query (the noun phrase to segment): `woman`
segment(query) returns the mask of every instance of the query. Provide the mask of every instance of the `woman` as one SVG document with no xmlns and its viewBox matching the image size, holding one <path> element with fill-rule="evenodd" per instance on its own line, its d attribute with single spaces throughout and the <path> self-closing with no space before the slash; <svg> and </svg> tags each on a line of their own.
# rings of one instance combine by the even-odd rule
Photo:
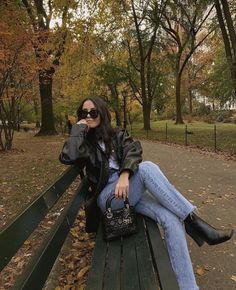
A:
<svg viewBox="0 0 236 290">
<path fill-rule="evenodd" d="M 187 200 L 173 187 L 157 165 L 149 161 L 142 162 L 142 149 L 140 143 L 132 139 L 125 130 L 116 130 L 111 127 L 111 117 L 104 101 L 96 96 L 83 100 L 77 112 L 78 122 L 72 127 L 71 135 L 65 143 L 60 158 L 61 162 L 65 164 L 71 164 L 79 162 L 85 166 L 92 190 L 100 194 L 95 194 L 98 205 L 102 211 L 105 211 L 105 204 L 107 199 L 110 195 L 115 194 L 116 198 L 113 202 L 113 207 L 120 208 L 123 204 L 122 200 L 129 196 L 129 201 L 131 205 L 135 206 L 136 211 L 151 218 L 163 227 L 165 234 L 165 238 L 172 266 L 177 278 L 178 283 L 181 290 L 195 290 L 199 289 L 196 283 L 186 241 L 185 230 L 197 243 L 200 246 L 205 242 L 211 245 L 219 244 L 228 240 L 233 236 L 233 230 L 217 230 L 205 222 L 194 213 L 195 207 Z"/>
</svg>

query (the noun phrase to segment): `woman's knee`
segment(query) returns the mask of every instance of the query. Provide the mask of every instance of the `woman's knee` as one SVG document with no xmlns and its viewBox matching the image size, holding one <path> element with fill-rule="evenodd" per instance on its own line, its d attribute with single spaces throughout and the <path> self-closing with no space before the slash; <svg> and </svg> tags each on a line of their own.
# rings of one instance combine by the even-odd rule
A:
<svg viewBox="0 0 236 290">
<path fill-rule="evenodd" d="M 156 169 L 158 168 L 159 170 L 159 166 L 151 161 L 144 161 L 140 163 L 139 166 L 139 171 L 141 172 L 145 171 L 144 172 L 151 170 L 151 171 Z"/>
</svg>

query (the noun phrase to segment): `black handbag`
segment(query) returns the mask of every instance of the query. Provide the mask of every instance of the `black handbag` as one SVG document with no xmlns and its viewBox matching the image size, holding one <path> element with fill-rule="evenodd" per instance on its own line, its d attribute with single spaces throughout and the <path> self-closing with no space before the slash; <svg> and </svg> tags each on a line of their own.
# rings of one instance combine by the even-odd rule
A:
<svg viewBox="0 0 236 290">
<path fill-rule="evenodd" d="M 123 208 L 115 209 L 117 210 L 112 210 L 111 205 L 111 201 L 115 198 L 114 194 L 107 199 L 106 204 L 106 210 L 104 214 L 103 215 L 103 220 L 104 232 L 105 240 L 108 241 L 115 239 L 121 236 L 125 236 L 133 234 L 137 232 L 136 212 L 135 211 L 133 207 L 129 205 L 128 197 L 124 202 L 124 204 Z"/>
</svg>

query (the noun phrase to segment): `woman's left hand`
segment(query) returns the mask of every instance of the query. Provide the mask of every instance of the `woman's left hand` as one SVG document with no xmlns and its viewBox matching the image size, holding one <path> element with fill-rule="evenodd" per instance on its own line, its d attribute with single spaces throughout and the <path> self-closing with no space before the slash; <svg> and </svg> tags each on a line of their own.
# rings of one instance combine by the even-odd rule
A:
<svg viewBox="0 0 236 290">
<path fill-rule="evenodd" d="M 123 198 L 124 200 L 128 197 L 129 187 L 129 172 L 127 171 L 123 171 L 121 174 L 115 187 L 115 197 L 118 198 Z"/>
</svg>

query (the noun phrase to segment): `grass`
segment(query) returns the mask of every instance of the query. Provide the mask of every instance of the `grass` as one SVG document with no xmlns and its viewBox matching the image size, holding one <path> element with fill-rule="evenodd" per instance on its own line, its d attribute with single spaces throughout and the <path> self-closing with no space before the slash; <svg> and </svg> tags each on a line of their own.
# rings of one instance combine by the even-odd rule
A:
<svg viewBox="0 0 236 290">
<path fill-rule="evenodd" d="M 138 137 L 149 139 L 176 143 L 178 144 L 195 146 L 201 148 L 206 148 L 212 150 L 220 151 L 224 151 L 232 154 L 236 154 L 236 124 L 221 123 L 211 124 L 200 122 L 188 123 L 180 125 L 176 125 L 171 121 L 156 121 L 151 123 L 152 130 L 146 131 L 142 129 L 143 123 L 137 123 L 132 125 L 132 128 L 128 126 L 129 132 L 135 137 L 140 138 Z M 188 134 L 185 133 L 186 129 L 187 129 Z M 216 127 L 216 133 L 214 132 Z"/>
</svg>

